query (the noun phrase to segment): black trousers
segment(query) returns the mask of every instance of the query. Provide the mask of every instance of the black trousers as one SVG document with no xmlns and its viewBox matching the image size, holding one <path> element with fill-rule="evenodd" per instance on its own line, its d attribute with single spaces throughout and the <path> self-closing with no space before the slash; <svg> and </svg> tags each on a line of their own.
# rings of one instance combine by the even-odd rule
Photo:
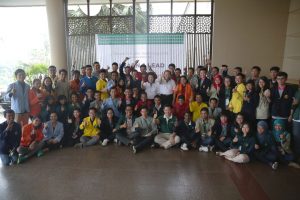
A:
<svg viewBox="0 0 300 200">
<path fill-rule="evenodd" d="M 146 148 L 147 147 L 149 147 L 152 143 L 153 145 L 154 140 L 154 136 L 145 137 L 139 136 L 141 135 L 136 135 L 133 140 L 133 145 L 134 145 L 136 150 L 139 151 L 140 151 Z"/>
</svg>

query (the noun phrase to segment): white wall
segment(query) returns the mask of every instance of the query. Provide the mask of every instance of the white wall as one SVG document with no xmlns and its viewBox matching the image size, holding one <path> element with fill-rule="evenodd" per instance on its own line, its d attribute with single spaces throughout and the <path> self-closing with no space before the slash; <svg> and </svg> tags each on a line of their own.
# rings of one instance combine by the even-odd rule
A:
<svg viewBox="0 0 300 200">
<path fill-rule="evenodd" d="M 300 1 L 298 0 L 291 0 L 289 12 L 287 31 L 286 35 L 286 39 L 284 55 L 283 70 L 287 72 L 289 75 L 289 79 L 295 80 L 299 80 L 300 78 Z"/>
<path fill-rule="evenodd" d="M 289 9 L 289 0 L 215 0 L 214 21 L 213 46 L 212 64 L 218 66 L 222 64 L 227 64 L 233 67 L 238 66 L 242 66 L 249 76 L 250 68 L 255 65 L 261 66 L 265 75 L 268 71 L 270 66 L 276 65 L 282 67 L 283 61 L 285 39 Z"/>
</svg>

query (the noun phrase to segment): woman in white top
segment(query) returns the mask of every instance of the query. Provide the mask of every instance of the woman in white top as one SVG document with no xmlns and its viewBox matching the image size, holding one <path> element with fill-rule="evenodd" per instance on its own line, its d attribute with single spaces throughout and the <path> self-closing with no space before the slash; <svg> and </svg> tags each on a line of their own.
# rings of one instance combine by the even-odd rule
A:
<svg viewBox="0 0 300 200">
<path fill-rule="evenodd" d="M 259 79 L 258 86 L 259 102 L 257 107 L 256 110 L 256 119 L 259 121 L 263 120 L 266 121 L 269 119 L 270 113 L 269 109 L 269 105 L 271 101 L 270 97 L 271 93 L 269 87 L 269 82 L 267 78 L 267 77 L 264 77 L 264 76 Z"/>
<path fill-rule="evenodd" d="M 152 101 L 153 101 L 155 96 L 157 95 L 159 91 L 158 84 L 156 83 L 155 82 L 154 74 L 150 73 L 149 73 L 147 78 L 148 82 L 146 82 L 142 81 L 141 84 L 141 88 L 144 89 L 147 94 L 148 99 Z"/>
</svg>

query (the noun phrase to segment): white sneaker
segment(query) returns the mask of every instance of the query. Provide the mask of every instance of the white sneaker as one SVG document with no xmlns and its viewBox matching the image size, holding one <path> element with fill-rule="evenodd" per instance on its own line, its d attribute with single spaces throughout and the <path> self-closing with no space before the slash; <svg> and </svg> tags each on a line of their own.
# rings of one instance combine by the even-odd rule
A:
<svg viewBox="0 0 300 200">
<path fill-rule="evenodd" d="M 300 169 L 300 165 L 299 164 L 294 162 L 290 162 L 288 165 L 288 166 L 293 167 L 299 169 Z"/>
<path fill-rule="evenodd" d="M 214 147 L 214 145 L 210 146 L 208 146 L 209 150 L 209 151 L 213 151 Z"/>
<path fill-rule="evenodd" d="M 205 147 L 201 145 L 199 148 L 199 151 L 202 152 L 203 151 L 203 147 Z"/>
<path fill-rule="evenodd" d="M 102 143 L 102 146 L 106 146 L 109 141 L 108 139 L 104 139 Z"/>
<path fill-rule="evenodd" d="M 116 137 L 114 140 L 114 143 L 118 143 L 118 141 Z"/>
<path fill-rule="evenodd" d="M 189 150 L 186 143 L 183 143 L 180 148 L 184 151 L 188 151 Z"/>
<path fill-rule="evenodd" d="M 209 152 L 209 151 L 208 147 L 204 146 L 200 146 L 199 151 L 202 152 Z"/>
<path fill-rule="evenodd" d="M 274 162 L 271 167 L 272 167 L 273 170 L 276 170 L 278 167 L 278 162 Z"/>
</svg>

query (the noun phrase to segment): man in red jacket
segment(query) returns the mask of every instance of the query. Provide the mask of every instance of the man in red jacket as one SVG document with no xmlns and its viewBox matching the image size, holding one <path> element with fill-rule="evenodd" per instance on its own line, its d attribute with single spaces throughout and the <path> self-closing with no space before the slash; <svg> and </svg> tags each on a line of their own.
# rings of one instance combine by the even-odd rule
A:
<svg viewBox="0 0 300 200">
<path fill-rule="evenodd" d="M 23 127 L 20 145 L 17 150 L 19 154 L 18 164 L 23 162 L 29 158 L 37 153 L 38 158 L 39 157 L 43 155 L 43 151 L 41 151 L 42 145 L 43 147 L 43 141 L 42 143 L 43 137 L 44 137 L 42 132 L 43 128 L 43 126 L 39 117 L 35 117 L 32 122 L 31 124 L 28 124 Z"/>
</svg>

